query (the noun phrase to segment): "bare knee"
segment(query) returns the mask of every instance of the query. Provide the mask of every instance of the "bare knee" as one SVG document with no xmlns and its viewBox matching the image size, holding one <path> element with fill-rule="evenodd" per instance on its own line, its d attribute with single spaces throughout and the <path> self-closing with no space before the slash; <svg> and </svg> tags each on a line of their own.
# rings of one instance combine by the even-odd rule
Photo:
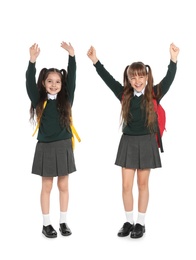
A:
<svg viewBox="0 0 196 260">
<path fill-rule="evenodd" d="M 124 182 L 123 185 L 122 189 L 123 187 L 123 193 L 126 194 L 132 192 L 132 184 L 127 182 Z"/>
<path fill-rule="evenodd" d="M 122 185 L 123 193 L 126 194 L 132 193 L 133 184 L 135 172 L 135 169 L 132 169 L 122 168 L 122 181 L 123 181 Z"/>
<path fill-rule="evenodd" d="M 148 190 L 148 183 L 146 182 L 141 182 L 143 183 L 138 182 L 138 189 L 140 192 Z"/>
<path fill-rule="evenodd" d="M 42 179 L 42 191 L 46 193 L 50 193 L 52 189 L 53 183 L 53 178 L 51 177 L 52 178 L 44 177 Z"/>
<path fill-rule="evenodd" d="M 139 191 L 146 191 L 148 190 L 148 186 L 149 178 L 150 170 L 146 169 L 148 170 L 138 170 L 138 177 L 137 182 Z"/>
<path fill-rule="evenodd" d="M 57 185 L 60 192 L 68 192 L 68 176 L 60 176 L 62 177 L 58 177 Z"/>
</svg>

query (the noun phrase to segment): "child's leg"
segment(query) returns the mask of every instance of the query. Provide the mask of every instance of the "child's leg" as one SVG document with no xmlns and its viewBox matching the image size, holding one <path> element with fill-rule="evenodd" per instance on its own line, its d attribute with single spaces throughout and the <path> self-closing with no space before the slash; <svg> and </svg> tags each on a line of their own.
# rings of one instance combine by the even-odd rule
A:
<svg viewBox="0 0 196 260">
<path fill-rule="evenodd" d="M 56 231 L 51 224 L 50 219 L 50 214 L 49 216 L 50 208 L 50 196 L 53 184 L 53 177 L 42 177 L 42 182 L 41 199 L 40 197 L 41 202 L 41 206 L 43 217 L 43 227 L 42 232 L 45 236 L 49 238 L 53 238 L 57 237 L 57 233 Z"/>
<path fill-rule="evenodd" d="M 124 208 L 126 212 L 130 212 L 133 211 L 133 196 L 132 191 L 134 179 L 135 171 L 135 169 L 132 169 L 122 168 L 122 193 Z"/>
<path fill-rule="evenodd" d="M 137 179 L 139 195 L 138 196 L 138 215 L 136 223 L 132 232 L 131 235 L 132 238 L 138 238 L 142 237 L 145 231 L 145 214 L 148 206 L 149 196 L 149 189 L 148 185 L 150 172 L 150 169 L 143 169 L 145 170 L 138 169 L 137 172 Z"/>
<path fill-rule="evenodd" d="M 134 225 L 133 218 L 133 196 L 132 191 L 134 179 L 135 171 L 135 169 L 130 169 L 122 168 L 122 194 L 124 207 L 125 211 L 126 219 L 127 220 L 119 231 L 117 235 L 121 237 L 124 237 L 129 235 L 132 230 Z"/>
<path fill-rule="evenodd" d="M 50 194 L 52 189 L 53 183 L 53 177 L 42 177 L 42 185 L 41 196 L 40 201 L 41 199 L 41 204 L 42 214 L 46 215 L 49 214 L 50 210 Z"/>
<path fill-rule="evenodd" d="M 137 172 L 137 179 L 139 195 L 138 198 L 138 211 L 141 213 L 145 213 L 147 209 L 149 198 L 149 189 L 148 185 L 150 172 L 150 169 L 143 169 L 145 170 L 138 169 Z"/>
<path fill-rule="evenodd" d="M 60 225 L 59 229 L 62 235 L 64 236 L 68 236 L 72 234 L 71 230 L 70 229 L 67 224 L 67 213 L 69 197 L 68 182 L 68 176 L 69 175 L 65 176 L 58 177 L 58 184 L 60 204 L 60 219 L 59 223 Z"/>
<path fill-rule="evenodd" d="M 68 175 L 64 176 L 62 176 L 58 177 L 58 181 L 57 183 L 59 191 L 60 207 L 60 211 L 63 212 L 67 212 L 68 206 L 69 197 L 68 184 Z"/>
</svg>

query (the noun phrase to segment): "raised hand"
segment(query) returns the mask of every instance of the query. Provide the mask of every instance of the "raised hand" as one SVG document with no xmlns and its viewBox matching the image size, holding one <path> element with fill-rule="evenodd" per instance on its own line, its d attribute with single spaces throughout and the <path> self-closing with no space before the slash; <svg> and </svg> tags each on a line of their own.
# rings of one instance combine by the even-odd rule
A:
<svg viewBox="0 0 196 260">
<path fill-rule="evenodd" d="M 40 53 L 40 47 L 39 49 L 38 44 L 34 43 L 29 49 L 30 55 L 30 60 L 32 63 L 36 62 L 36 60 Z"/>
<path fill-rule="evenodd" d="M 91 46 L 87 53 L 87 56 L 92 60 L 93 64 L 97 63 L 98 59 L 96 55 L 96 51 L 94 47 L 92 46 Z"/>
<path fill-rule="evenodd" d="M 180 50 L 179 49 L 177 46 L 176 47 L 174 43 L 171 43 L 170 46 L 170 52 L 171 60 L 176 63 L 177 62 L 177 58 Z"/>
<path fill-rule="evenodd" d="M 73 46 L 72 46 L 70 42 L 69 44 L 63 41 L 62 40 L 61 47 L 66 50 L 69 54 L 69 55 L 73 57 L 75 54 Z"/>
</svg>

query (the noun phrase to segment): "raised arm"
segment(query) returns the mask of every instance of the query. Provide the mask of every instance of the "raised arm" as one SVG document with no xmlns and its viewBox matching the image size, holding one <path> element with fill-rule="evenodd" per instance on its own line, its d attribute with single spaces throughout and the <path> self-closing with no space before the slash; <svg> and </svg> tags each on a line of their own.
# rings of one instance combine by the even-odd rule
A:
<svg viewBox="0 0 196 260">
<path fill-rule="evenodd" d="M 172 43 L 170 45 L 169 51 L 170 49 L 170 63 L 169 63 L 167 72 L 165 76 L 161 81 L 160 83 L 161 91 L 161 95 L 160 99 L 166 94 L 170 87 L 173 82 L 174 79 L 176 74 L 177 66 L 177 60 L 179 52 L 179 48 Z M 157 86 L 159 85 L 156 85 L 154 89 L 156 94 L 157 91 Z"/>
<path fill-rule="evenodd" d="M 76 86 L 76 67 L 75 52 L 73 46 L 72 47 L 71 43 L 67 43 L 63 41 L 62 40 L 61 47 L 67 51 L 69 55 L 67 71 L 67 85 L 66 85 L 69 96 L 69 98 L 71 105 L 73 104 L 75 88 Z"/>
<path fill-rule="evenodd" d="M 111 89 L 117 98 L 121 101 L 123 91 L 123 87 L 120 82 L 116 81 L 110 73 L 106 70 L 97 57 L 95 48 L 92 46 L 88 49 L 87 56 L 90 58 L 94 65 L 98 74 L 109 88 Z"/>
<path fill-rule="evenodd" d="M 30 57 L 28 67 L 26 73 L 26 87 L 27 93 L 34 107 L 36 107 L 37 103 L 39 99 L 39 93 L 36 84 L 36 80 L 35 76 L 36 72 L 35 64 L 38 56 L 39 56 L 40 52 L 40 48 L 39 48 L 38 44 L 34 43 L 29 49 Z"/>
</svg>

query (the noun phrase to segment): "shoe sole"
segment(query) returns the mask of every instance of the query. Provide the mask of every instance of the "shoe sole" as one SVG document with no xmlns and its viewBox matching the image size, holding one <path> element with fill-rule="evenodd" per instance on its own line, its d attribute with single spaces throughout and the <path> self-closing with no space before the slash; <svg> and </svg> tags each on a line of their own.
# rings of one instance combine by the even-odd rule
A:
<svg viewBox="0 0 196 260">
<path fill-rule="evenodd" d="M 120 237 L 124 237 L 129 236 L 129 234 L 132 232 L 130 231 L 129 233 L 123 234 L 116 234 Z"/>
<path fill-rule="evenodd" d="M 145 229 L 142 234 L 138 236 L 136 236 L 132 234 L 129 236 L 134 239 L 135 239 L 143 237 L 143 236 L 145 232 Z"/>
<path fill-rule="evenodd" d="M 143 237 L 143 234 L 139 236 L 130 236 L 131 238 L 135 239 Z"/>
<path fill-rule="evenodd" d="M 56 238 L 57 236 L 58 235 L 50 236 L 49 236 L 43 232 L 42 233 L 43 235 L 48 238 Z"/>
<path fill-rule="evenodd" d="M 122 234 L 120 233 L 116 234 L 120 237 L 124 237 L 129 236 L 133 229 L 133 227 L 129 232 Z"/>
<path fill-rule="evenodd" d="M 73 233 L 66 234 L 63 234 L 60 228 L 59 230 L 62 236 L 69 236 Z"/>
</svg>

